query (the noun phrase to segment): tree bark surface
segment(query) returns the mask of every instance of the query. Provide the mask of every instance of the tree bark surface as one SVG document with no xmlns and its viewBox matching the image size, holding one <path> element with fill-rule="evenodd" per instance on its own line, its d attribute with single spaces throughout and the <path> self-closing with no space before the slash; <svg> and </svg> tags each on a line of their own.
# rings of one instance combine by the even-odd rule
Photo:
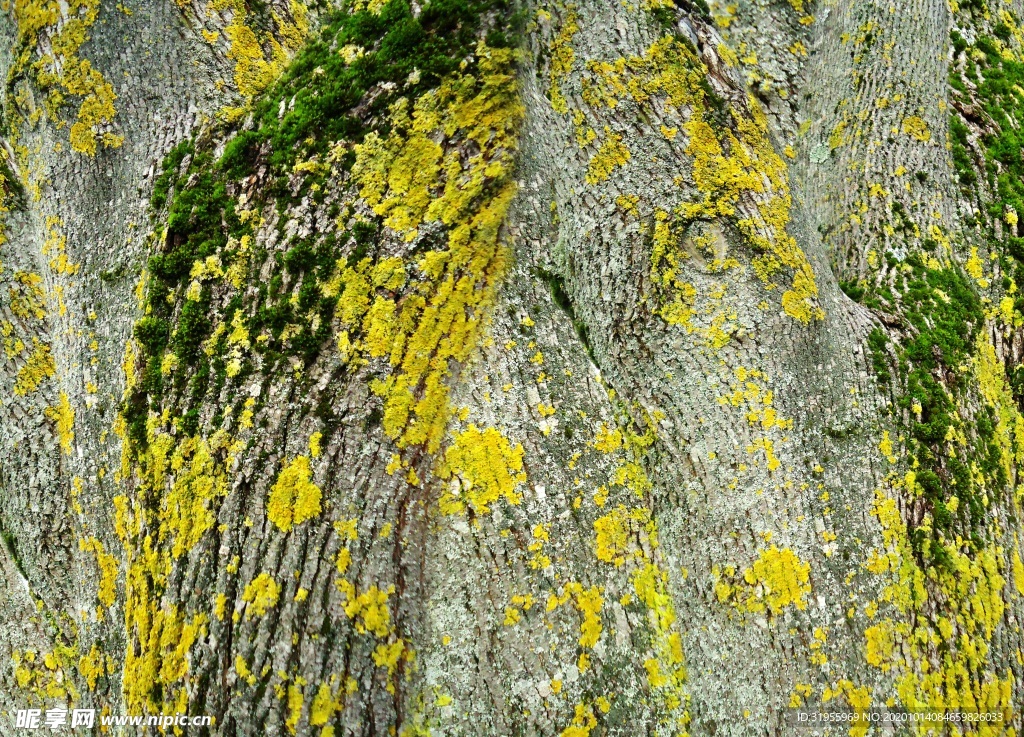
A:
<svg viewBox="0 0 1024 737">
<path fill-rule="evenodd" d="M 0 6 L 0 70 L 4 76 L 0 195 L 0 735 L 14 735 L 17 709 L 86 708 L 101 714 L 211 714 L 214 735 L 798 735 L 797 708 L 865 713 L 875 707 L 1000 712 L 1003 722 L 963 726 L 963 733 L 1018 734 L 1024 693 L 1020 462 L 1024 461 L 1022 263 L 1016 212 L 1023 207 L 1024 35 L 1020 2 L 713 2 L 456 3 L 136 0 L 13 0 Z"/>
</svg>

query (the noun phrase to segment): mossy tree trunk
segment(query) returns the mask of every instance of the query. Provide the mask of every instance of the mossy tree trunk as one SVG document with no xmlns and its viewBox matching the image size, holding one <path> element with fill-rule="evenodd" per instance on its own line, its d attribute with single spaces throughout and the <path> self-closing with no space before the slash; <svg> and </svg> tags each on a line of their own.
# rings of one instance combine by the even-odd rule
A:
<svg viewBox="0 0 1024 737">
<path fill-rule="evenodd" d="M 1024 44 L 1020 3 L 665 3 L 355 2 L 340 9 L 311 1 L 15 0 L 0 15 L 4 145 L 0 170 L 0 568 L 0 697 L 6 710 L 75 706 L 115 714 L 212 714 L 211 734 L 412 735 L 793 734 L 795 706 L 1000 709 L 1024 702 L 1019 464 L 1024 459 L 1022 267 Z M 1016 717 L 986 733 L 1009 734 Z"/>
</svg>

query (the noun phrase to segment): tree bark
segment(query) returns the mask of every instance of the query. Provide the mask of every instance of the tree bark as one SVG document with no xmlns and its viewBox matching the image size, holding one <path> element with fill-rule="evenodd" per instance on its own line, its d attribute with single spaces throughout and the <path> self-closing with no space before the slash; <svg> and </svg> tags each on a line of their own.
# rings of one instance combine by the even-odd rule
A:
<svg viewBox="0 0 1024 737">
<path fill-rule="evenodd" d="M 15 734 L 16 709 L 91 708 L 103 714 L 211 714 L 210 735 L 447 735 L 800 734 L 795 709 L 865 712 L 875 707 L 1000 712 L 1001 723 L 964 725 L 963 733 L 1016 734 L 1024 691 L 1018 463 L 1024 458 L 1020 239 L 1024 54 L 1020 4 L 749 2 L 579 2 L 574 4 L 245 2 L 16 0 L 0 13 L 0 68 L 5 74 L 0 256 L 0 659 L 1 734 Z"/>
</svg>

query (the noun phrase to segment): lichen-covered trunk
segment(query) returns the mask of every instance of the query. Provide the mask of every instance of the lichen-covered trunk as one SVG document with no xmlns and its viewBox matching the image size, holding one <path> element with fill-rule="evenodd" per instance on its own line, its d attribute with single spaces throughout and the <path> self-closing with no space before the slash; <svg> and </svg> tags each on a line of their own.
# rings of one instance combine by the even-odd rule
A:
<svg viewBox="0 0 1024 737">
<path fill-rule="evenodd" d="M 0 180 L 0 735 L 19 734 L 18 710 L 95 709 L 95 733 L 108 715 L 208 714 L 214 735 L 785 735 L 802 733 L 797 708 L 866 714 L 872 708 L 999 713 L 1000 722 L 962 724 L 961 733 L 1016 735 L 1024 696 L 1024 565 L 1020 556 L 1024 405 L 1024 235 L 1016 229 L 1024 204 L 1024 9 L 1019 2 L 772 3 L 457 0 L 320 2 L 300 0 L 9 0 L 0 5 L 0 70 L 5 74 Z M 865 722 L 832 733 L 868 734 Z"/>
</svg>

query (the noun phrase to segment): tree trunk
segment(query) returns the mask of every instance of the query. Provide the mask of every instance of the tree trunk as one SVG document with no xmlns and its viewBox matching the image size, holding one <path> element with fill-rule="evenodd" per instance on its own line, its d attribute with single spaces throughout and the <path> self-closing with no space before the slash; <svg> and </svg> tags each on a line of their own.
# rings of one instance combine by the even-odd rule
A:
<svg viewBox="0 0 1024 737">
<path fill-rule="evenodd" d="M 1000 712 L 1001 723 L 962 725 L 963 733 L 1015 734 L 1024 692 L 1018 463 L 1024 460 L 1024 300 L 1024 247 L 1016 226 L 1024 205 L 1024 39 L 1020 3 L 811 3 L 595 2 L 550 5 L 360 0 L 339 9 L 322 2 L 14 0 L 0 14 L 4 149 L 0 169 L 0 568 L 0 698 L 7 713 L 0 734 L 14 734 L 17 709 L 94 708 L 99 715 L 210 714 L 215 735 L 773 735 L 802 733 L 797 708 L 866 714 L 872 708 Z"/>
</svg>

